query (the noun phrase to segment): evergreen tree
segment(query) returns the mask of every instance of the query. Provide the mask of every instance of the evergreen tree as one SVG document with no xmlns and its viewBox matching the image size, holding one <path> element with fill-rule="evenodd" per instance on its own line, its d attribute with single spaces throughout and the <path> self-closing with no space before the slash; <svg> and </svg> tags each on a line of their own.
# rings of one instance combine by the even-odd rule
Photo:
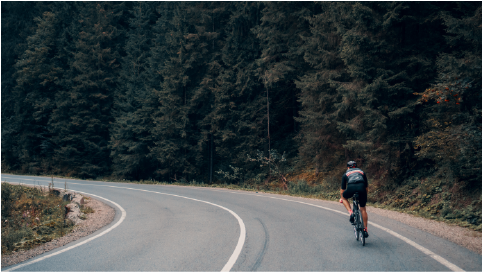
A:
<svg viewBox="0 0 482 272">
<path fill-rule="evenodd" d="M 130 12 L 132 16 L 129 20 L 129 28 L 125 48 L 126 56 L 121 59 L 120 83 L 115 93 L 115 102 L 113 116 L 115 120 L 110 128 L 111 142 L 111 155 L 113 162 L 113 174 L 117 176 L 138 179 L 147 179 L 153 169 L 153 163 L 149 156 L 149 146 L 153 145 L 150 129 L 153 125 L 151 115 L 155 105 L 155 97 L 149 87 L 148 61 L 151 43 L 151 18 L 153 14 L 152 4 L 138 1 Z"/>
<path fill-rule="evenodd" d="M 316 173 L 336 169 L 347 160 L 357 160 L 373 178 L 402 182 L 406 177 L 435 164 L 442 171 L 451 171 L 459 180 L 480 181 L 477 163 L 480 159 L 481 87 L 480 3 L 472 2 L 186 2 L 2 2 L 2 167 L 33 173 L 46 172 L 87 177 L 113 175 L 127 179 L 202 180 L 215 182 L 214 172 L 223 173 L 237 183 L 247 179 L 260 181 L 269 173 L 261 172 L 257 164 L 246 155 L 275 155 L 274 149 L 287 152 L 290 163 L 296 151 L 302 169 L 314 168 Z"/>
<path fill-rule="evenodd" d="M 304 18 L 311 15 L 312 3 L 296 2 L 267 2 L 262 11 L 261 24 L 253 29 L 260 43 L 261 57 L 256 61 L 259 80 L 263 82 L 265 88 L 264 92 L 268 100 L 266 104 L 267 118 L 266 122 L 268 143 L 267 149 L 273 148 L 287 151 L 291 153 L 296 151 L 294 142 L 292 140 L 296 131 L 296 123 L 294 119 L 298 112 L 297 91 L 294 81 L 300 73 L 304 72 L 307 66 L 299 49 L 304 42 L 299 36 L 306 36 L 309 31 L 309 24 Z"/>
<path fill-rule="evenodd" d="M 449 169 L 457 178 L 474 182 L 480 182 L 481 176 L 478 164 L 482 157 L 481 148 L 482 139 L 481 135 L 482 125 L 482 98 L 480 91 L 482 84 L 481 56 L 482 52 L 481 31 L 479 27 L 482 23 L 482 7 L 477 3 L 457 3 L 456 13 L 447 11 L 441 12 L 448 33 L 446 39 L 451 48 L 450 52 L 440 54 L 437 60 L 438 76 L 436 81 L 422 93 L 421 104 L 424 105 L 422 134 L 415 139 L 420 148 L 419 157 L 435 162 L 445 171 Z"/>
<path fill-rule="evenodd" d="M 40 167 L 41 158 L 46 148 L 45 144 L 51 136 L 48 128 L 48 124 L 54 105 L 54 98 L 55 94 L 59 88 L 59 79 L 62 75 L 62 70 L 59 66 L 55 58 L 56 52 L 57 21 L 55 15 L 50 12 L 45 12 L 42 17 L 34 18 L 38 26 L 35 34 L 27 38 L 28 44 L 28 48 L 15 65 L 17 82 L 15 89 L 14 97 L 18 99 L 15 106 L 15 116 L 21 123 L 17 125 L 19 134 L 17 140 L 21 153 L 20 162 L 25 165 L 29 164 L 29 167 Z M 27 171 L 32 172 L 31 168 Z"/>
<path fill-rule="evenodd" d="M 43 6 L 41 3 L 29 2 L 2 2 L 1 7 L 1 36 L 2 34 L 1 51 L 2 56 L 1 65 L 1 107 L 2 159 L 2 167 L 6 169 L 18 169 L 24 161 L 19 158 L 24 155 L 25 146 L 18 142 L 20 138 L 26 139 L 21 135 L 24 130 L 23 124 L 25 124 L 21 118 L 26 117 L 17 115 L 15 108 L 22 108 L 21 104 L 25 100 L 25 96 L 17 97 L 21 92 L 14 88 L 17 84 L 15 74 L 17 70 L 15 67 L 16 62 L 21 60 L 22 55 L 28 47 L 27 37 L 34 35 L 37 29 L 37 25 L 33 18 L 42 16 Z"/>
<path fill-rule="evenodd" d="M 310 34 L 302 37 L 305 42 L 299 50 L 303 53 L 304 61 L 311 66 L 295 83 L 300 90 L 299 100 L 301 107 L 297 121 L 301 123 L 301 129 L 298 135 L 299 143 L 299 156 L 302 163 L 314 168 L 316 175 L 323 170 L 329 170 L 338 164 L 340 158 L 345 156 L 341 145 L 347 140 L 337 129 L 337 122 L 344 120 L 346 108 L 336 109 L 335 105 L 339 103 L 341 96 L 336 89 L 346 88 L 351 79 L 347 72 L 344 63 L 339 54 L 339 49 L 341 42 L 341 37 L 338 33 L 332 18 L 329 16 L 330 6 L 335 4 L 323 2 L 315 7 L 313 16 L 306 18 L 310 24 Z"/>
<path fill-rule="evenodd" d="M 190 23 L 191 17 L 196 16 L 195 11 L 192 7 L 193 3 L 177 2 L 167 4 L 161 12 L 167 16 L 161 16 L 156 24 L 163 27 L 165 43 L 162 47 L 162 54 L 166 59 L 159 72 L 163 78 L 159 88 L 155 89 L 160 105 L 154 117 L 155 126 L 151 129 L 151 133 L 154 137 L 154 145 L 150 150 L 153 157 L 159 161 L 157 173 L 172 179 L 177 180 L 181 178 L 188 179 L 190 175 L 197 172 L 192 159 L 193 155 L 191 140 L 192 134 L 192 125 L 188 117 L 194 83 L 193 72 L 199 72 L 197 60 L 202 57 L 202 51 L 191 54 L 192 47 L 198 35 L 189 32 L 194 30 L 194 26 Z M 205 50 L 206 45 L 201 44 L 201 48 L 195 48 L 199 50 Z M 160 53 L 152 54 L 156 57 Z"/>
<path fill-rule="evenodd" d="M 247 155 L 258 149 L 262 149 L 266 139 L 264 120 L 265 116 L 265 99 L 262 92 L 262 86 L 255 73 L 256 67 L 255 60 L 260 56 L 259 43 L 251 29 L 259 23 L 259 13 L 260 7 L 258 3 L 243 3 L 239 2 L 229 6 L 230 12 L 229 20 L 225 25 L 225 40 L 221 52 L 221 60 L 208 67 L 214 79 L 205 82 L 206 89 L 210 89 L 213 99 L 211 103 L 211 110 L 201 122 L 203 128 L 201 142 L 205 144 L 207 153 L 216 159 L 213 166 L 214 170 L 220 169 L 228 171 L 231 164 L 245 169 L 244 174 L 247 178 L 254 175 L 252 171 L 253 166 L 247 163 Z"/>
<path fill-rule="evenodd" d="M 109 133 L 108 128 L 111 117 L 113 94 L 117 84 L 119 65 L 119 56 L 116 45 L 113 41 L 119 34 L 116 23 L 122 12 L 120 4 L 106 3 L 98 3 L 88 2 L 79 8 L 80 18 L 79 23 L 81 24 L 79 38 L 75 43 L 76 53 L 63 82 L 64 90 L 57 97 L 57 107 L 50 122 L 54 136 L 55 151 L 57 163 L 60 168 L 69 169 L 70 174 L 74 174 L 83 177 L 95 177 L 105 174 L 109 169 L 109 152 L 108 147 Z"/>
<path fill-rule="evenodd" d="M 217 82 L 217 78 L 224 71 L 222 50 L 226 33 L 225 26 L 229 18 L 231 12 L 232 4 L 221 4 L 213 2 L 195 6 L 201 15 L 192 21 L 196 29 L 195 40 L 192 40 L 190 54 L 195 53 L 197 48 L 203 48 L 203 58 L 199 60 L 204 68 L 198 70 L 197 74 L 202 77 L 195 77 L 195 85 L 193 89 L 193 95 L 190 101 L 190 106 L 189 119 L 193 124 L 193 131 L 196 131 L 191 140 L 196 155 L 194 158 L 201 177 L 212 182 L 213 178 L 214 165 L 217 161 L 218 153 L 215 146 L 218 139 L 217 134 L 219 127 L 215 126 L 212 121 L 213 111 L 217 109 L 216 98 L 216 94 L 223 83 Z M 201 74 L 199 71 L 205 71 Z"/>
<path fill-rule="evenodd" d="M 404 162 L 411 161 L 412 152 L 404 153 L 407 143 L 409 148 L 414 136 L 413 124 L 417 125 L 416 102 L 412 93 L 424 81 L 426 85 L 435 71 L 433 65 L 437 51 L 430 51 L 420 55 L 421 41 L 440 38 L 440 32 L 430 32 L 431 23 L 424 23 L 426 18 L 438 12 L 437 7 L 430 6 L 421 8 L 419 3 L 341 3 L 330 7 L 330 13 L 341 39 L 340 56 L 343 60 L 352 79 L 351 84 L 337 87 L 344 103 L 335 104 L 337 110 L 351 109 L 342 121 L 338 122 L 338 128 L 348 139 L 344 146 L 349 152 L 347 159 L 357 159 L 365 161 L 379 173 L 389 174 L 392 180 L 404 174 L 402 170 Z M 406 30 L 415 31 L 424 25 L 428 25 L 425 32 L 410 36 L 415 38 L 408 43 Z"/>
</svg>

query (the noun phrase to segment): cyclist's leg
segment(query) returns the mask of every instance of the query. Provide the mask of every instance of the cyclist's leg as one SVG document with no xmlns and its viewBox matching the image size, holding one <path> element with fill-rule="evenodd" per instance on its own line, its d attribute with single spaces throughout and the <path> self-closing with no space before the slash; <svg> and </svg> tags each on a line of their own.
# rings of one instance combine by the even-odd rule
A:
<svg viewBox="0 0 482 272">
<path fill-rule="evenodd" d="M 343 202 L 343 204 L 349 213 L 351 210 L 351 206 L 348 200 L 350 198 L 353 196 L 353 192 L 350 191 L 348 187 L 347 190 L 344 190 L 341 195 L 341 198 Z"/>
<path fill-rule="evenodd" d="M 360 209 L 364 223 L 365 232 L 367 230 L 368 222 L 368 216 L 366 210 L 367 195 L 367 191 L 366 188 L 362 187 L 363 188 L 359 188 L 360 204 Z M 368 237 L 368 232 L 366 232 L 366 237 Z"/>
<path fill-rule="evenodd" d="M 349 202 L 346 198 L 342 197 L 343 203 L 343 204 L 349 213 L 350 209 L 351 211 L 351 206 Z"/>
<path fill-rule="evenodd" d="M 368 221 L 368 216 L 366 211 L 366 207 L 360 207 L 360 209 L 362 216 L 364 224 L 364 228 L 367 229 Z"/>
</svg>

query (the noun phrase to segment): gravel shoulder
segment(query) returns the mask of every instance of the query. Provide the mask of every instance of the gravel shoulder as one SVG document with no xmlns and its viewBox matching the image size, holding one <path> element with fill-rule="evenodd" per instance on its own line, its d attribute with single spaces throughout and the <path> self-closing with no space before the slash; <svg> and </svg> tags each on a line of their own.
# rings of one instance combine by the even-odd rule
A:
<svg viewBox="0 0 482 272">
<path fill-rule="evenodd" d="M 416 228 L 445 239 L 464 247 L 482 256 L 482 233 L 476 231 L 442 222 L 432 220 L 403 213 L 367 206 L 367 212 L 368 214 L 372 213 L 390 218 L 398 221 L 402 223 Z"/>
<path fill-rule="evenodd" d="M 96 212 L 87 214 L 87 218 L 75 226 L 72 232 L 62 237 L 39 246 L 25 251 L 15 252 L 6 256 L 2 256 L 1 261 L 1 266 L 2 268 L 16 264 L 24 261 L 72 242 L 89 235 L 100 229 L 113 221 L 115 214 L 115 210 L 108 205 L 98 200 L 91 198 L 86 200 L 84 205 L 92 208 Z"/>
</svg>

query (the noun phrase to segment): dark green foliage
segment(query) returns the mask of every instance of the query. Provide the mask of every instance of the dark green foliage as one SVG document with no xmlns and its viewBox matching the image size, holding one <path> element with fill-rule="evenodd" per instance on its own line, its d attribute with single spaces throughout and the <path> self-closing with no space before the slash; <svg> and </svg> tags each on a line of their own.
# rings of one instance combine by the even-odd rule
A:
<svg viewBox="0 0 482 272">
<path fill-rule="evenodd" d="M 246 163 L 246 156 L 250 151 L 262 148 L 266 140 L 266 126 L 265 122 L 266 108 L 266 102 L 262 92 L 262 86 L 255 74 L 256 66 L 254 62 L 259 55 L 259 47 L 254 34 L 249 30 L 258 23 L 259 3 L 240 3 L 235 4 L 232 8 L 231 15 L 225 27 L 225 38 L 220 57 L 210 67 L 211 74 L 209 80 L 204 85 L 210 92 L 212 99 L 208 113 L 201 122 L 203 133 L 200 142 L 209 158 L 214 155 L 214 165 L 209 168 L 229 170 L 228 165 L 244 166 L 251 170 L 252 165 Z M 249 169 L 248 175 L 252 173 Z"/>
<path fill-rule="evenodd" d="M 154 157 L 160 163 L 156 173 L 176 180 L 182 176 L 193 174 L 197 172 L 192 163 L 191 140 L 192 126 L 188 117 L 190 105 L 189 101 L 192 97 L 192 92 L 195 85 L 194 72 L 203 64 L 199 62 L 206 50 L 206 46 L 194 47 L 194 43 L 199 43 L 198 32 L 192 33 L 193 29 L 188 20 L 196 20 L 195 13 L 191 3 L 181 2 L 183 3 L 168 3 L 162 12 L 168 15 L 160 17 L 157 23 L 158 29 L 162 29 L 165 43 L 161 47 L 161 54 L 165 57 L 163 65 L 158 71 L 162 77 L 162 81 L 159 87 L 154 87 L 160 105 L 154 115 L 154 126 L 150 129 L 154 139 L 154 145 L 150 149 Z M 192 40 L 186 40 L 186 36 L 193 37 Z"/>
<path fill-rule="evenodd" d="M 305 41 L 299 36 L 306 36 L 309 31 L 309 25 L 305 18 L 312 15 L 313 4 L 300 2 L 266 2 L 262 12 L 261 23 L 252 29 L 260 43 L 261 56 L 256 60 L 257 68 L 257 75 L 264 87 L 265 97 L 269 97 L 269 118 L 270 136 L 271 147 L 266 147 L 266 150 L 272 147 L 276 149 L 285 150 L 291 154 L 295 152 L 292 139 L 295 134 L 297 125 L 294 119 L 297 115 L 298 108 L 297 97 L 298 92 L 294 81 L 303 74 L 308 66 L 303 60 L 303 53 L 301 49 Z"/>
<path fill-rule="evenodd" d="M 75 52 L 68 71 L 67 70 L 63 84 L 64 89 L 57 97 L 57 107 L 51 122 L 57 167 L 67 169 L 76 175 L 83 177 L 95 177 L 103 175 L 109 170 L 109 152 L 108 148 L 109 132 L 109 123 L 112 119 L 111 113 L 113 100 L 113 93 L 118 83 L 119 58 L 118 47 L 113 41 L 121 34 L 116 23 L 122 13 L 119 9 L 119 4 L 109 3 L 99 3 L 89 2 L 80 8 L 80 32 L 75 43 Z"/>
<path fill-rule="evenodd" d="M 154 110 L 156 98 L 149 85 L 148 59 L 152 42 L 152 32 L 151 28 L 153 23 L 151 19 L 154 12 L 150 4 L 143 2 L 137 2 L 130 11 L 132 17 L 128 20 L 130 29 L 127 34 L 125 49 L 126 55 L 121 59 L 122 65 L 119 79 L 120 83 L 115 93 L 113 116 L 115 120 L 110 127 L 110 147 L 113 166 L 113 174 L 120 177 L 139 180 L 148 178 L 155 164 L 149 154 L 149 146 L 153 146 L 152 136 L 150 134 L 150 129 L 153 125 L 152 114 Z"/>
<path fill-rule="evenodd" d="M 34 50 L 34 41 L 31 40 L 30 47 L 27 38 L 32 35 L 37 37 L 32 39 L 41 44 L 39 40 L 44 33 L 39 33 L 35 34 L 38 29 L 41 32 L 33 18 L 38 17 L 42 17 L 43 5 L 39 3 L 31 2 L 3 2 L 1 5 L 2 17 L 1 21 L 2 33 L 2 39 L 1 48 L 2 52 L 1 83 L 2 97 L 1 101 L 2 105 L 2 110 L 1 114 L 2 122 L 2 168 L 8 168 L 17 169 L 22 166 L 26 166 L 31 162 L 30 157 L 35 156 L 35 152 L 29 152 L 27 147 L 31 147 L 28 139 L 25 134 L 29 133 L 26 128 L 32 119 L 32 101 L 25 101 L 25 93 L 18 88 L 15 74 L 17 70 L 15 67 L 16 62 L 22 60 L 25 50 Z M 27 121 L 22 119 L 27 117 Z M 26 109 L 23 110 L 25 104 Z"/>
<path fill-rule="evenodd" d="M 482 157 L 481 149 L 482 139 L 482 96 L 480 92 L 482 85 L 482 57 L 482 45 L 480 37 L 481 31 L 479 27 L 481 23 L 482 8 L 479 4 L 471 3 L 458 3 L 458 12 L 452 15 L 447 12 L 442 13 L 444 22 L 447 27 L 446 39 L 451 48 L 448 52 L 440 54 L 437 60 L 438 75 L 434 83 L 423 94 L 421 103 L 431 102 L 430 110 L 423 113 L 427 122 L 422 134 L 417 137 L 416 141 L 423 149 L 419 156 L 436 162 L 454 172 L 457 177 L 463 180 L 468 180 L 479 184 L 482 177 L 479 164 Z"/>
<path fill-rule="evenodd" d="M 481 4 L 476 2 L 127 2 L 2 2 L 2 166 L 7 170 L 35 173 L 53 173 L 83 177 L 114 176 L 118 178 L 140 180 L 201 180 L 211 183 L 223 180 L 216 172 L 235 183 L 250 181 L 268 181 L 272 171 L 263 171 L 257 162 L 246 159 L 257 150 L 269 154 L 270 150 L 285 150 L 287 167 L 314 173 L 313 178 L 331 191 L 331 178 L 347 160 L 356 160 L 372 179 L 385 184 L 387 189 L 402 185 L 407 178 L 417 175 L 450 172 L 454 180 L 476 184 L 481 178 L 478 163 L 481 159 L 481 29 Z"/>
<path fill-rule="evenodd" d="M 348 99 L 343 99 L 343 94 L 347 92 L 345 90 L 350 84 L 350 77 L 346 71 L 346 67 L 339 55 L 339 47 L 341 43 L 341 37 L 336 31 L 335 24 L 328 15 L 331 10 L 330 5 L 324 4 L 319 7 L 323 12 L 306 18 L 310 25 L 310 34 L 303 35 L 304 44 L 299 50 L 303 55 L 304 61 L 311 67 L 295 82 L 297 87 L 300 91 L 299 100 L 302 109 L 298 112 L 299 117 L 294 119 L 301 123 L 301 129 L 298 138 L 300 142 L 299 147 L 299 154 L 303 163 L 315 168 L 316 175 L 323 170 L 328 170 L 337 164 L 344 153 L 340 153 L 341 146 L 345 140 L 342 133 L 337 128 L 337 122 L 345 119 L 350 112 L 347 106 Z"/>
</svg>

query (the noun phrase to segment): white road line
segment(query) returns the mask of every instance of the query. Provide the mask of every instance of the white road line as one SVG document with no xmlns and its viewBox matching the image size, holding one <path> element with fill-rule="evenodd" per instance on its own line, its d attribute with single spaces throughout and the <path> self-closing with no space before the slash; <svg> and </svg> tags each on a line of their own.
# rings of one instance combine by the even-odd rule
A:
<svg viewBox="0 0 482 272">
<path fill-rule="evenodd" d="M 123 187 L 104 185 L 91 185 L 94 186 L 103 186 L 116 188 L 127 189 L 150 192 L 160 194 L 174 196 L 210 204 L 226 210 L 232 214 L 237 219 L 241 229 L 241 234 L 234 252 L 225 266 L 221 271 L 230 271 L 239 256 L 245 241 L 246 232 L 244 224 L 241 218 L 234 212 L 222 206 L 213 203 L 177 195 L 145 190 Z M 405 237 L 389 229 L 370 221 L 370 224 L 398 238 L 421 251 L 446 267 L 453 271 L 464 271 L 464 270 L 437 254 Z M 250 194 L 246 193 L 230 192 L 228 193 L 241 194 L 268 198 L 281 200 L 291 202 L 307 205 L 327 210 L 341 214 L 346 215 L 346 213 L 333 209 L 322 206 L 304 202 L 269 196 Z M 226 192 L 228 190 L 221 190 L 206 188 L 206 189 L 214 191 Z M 72 184 L 78 184 L 77 182 Z M 84 185 L 83 183 L 78 185 Z"/>
<path fill-rule="evenodd" d="M 124 220 L 126 216 L 126 211 L 118 204 L 112 201 L 102 197 L 93 194 L 82 192 L 76 190 L 74 191 L 83 194 L 90 195 L 99 198 L 112 203 L 118 207 L 121 211 L 122 215 L 119 221 L 115 224 L 106 230 L 101 233 L 90 238 L 86 240 L 74 245 L 58 251 L 54 253 L 35 259 L 13 267 L 6 270 L 4 271 L 10 271 L 18 269 L 41 261 L 51 257 L 62 253 L 72 249 L 78 247 L 91 241 L 106 234 L 121 224 Z M 59 189 L 63 189 L 61 188 L 56 188 Z"/>
<path fill-rule="evenodd" d="M 464 271 L 463 269 L 450 262 L 444 258 L 438 255 L 426 248 L 399 234 L 395 232 L 376 223 L 370 222 L 369 224 L 380 229 L 385 231 L 394 236 L 414 247 L 435 260 L 448 268 L 453 271 Z M 255 196 L 275 199 L 298 203 L 320 208 L 341 214 L 346 215 L 348 213 L 343 212 L 333 209 L 305 202 L 286 199 L 275 197 L 261 195 L 245 194 L 247 193 L 229 192 L 236 194 L 242 194 Z M 220 189 L 216 191 L 221 191 Z"/>
<path fill-rule="evenodd" d="M 204 203 L 218 207 L 227 211 L 233 215 L 237 220 L 240 227 L 240 235 L 238 239 L 238 242 L 236 246 L 234 251 L 225 265 L 220 271 L 230 271 L 239 257 L 245 242 L 246 236 L 246 228 L 242 219 L 233 211 L 223 206 L 213 203 L 206 201 L 196 199 L 178 195 L 159 192 L 133 188 L 116 186 L 106 185 L 95 185 L 87 184 L 93 186 L 99 186 L 115 188 L 126 189 L 153 193 L 177 197 L 195 201 Z M 79 184 L 77 183 L 70 183 L 73 184 Z M 78 185 L 84 185 L 83 183 Z"/>
<path fill-rule="evenodd" d="M 461 268 L 451 263 L 442 257 L 438 255 L 426 248 L 420 245 L 401 235 L 389 229 L 379 225 L 375 223 L 369 223 L 372 225 L 383 230 L 396 237 L 413 246 L 427 255 L 431 257 L 440 263 L 448 268 L 453 271 L 463 271 Z"/>
</svg>

